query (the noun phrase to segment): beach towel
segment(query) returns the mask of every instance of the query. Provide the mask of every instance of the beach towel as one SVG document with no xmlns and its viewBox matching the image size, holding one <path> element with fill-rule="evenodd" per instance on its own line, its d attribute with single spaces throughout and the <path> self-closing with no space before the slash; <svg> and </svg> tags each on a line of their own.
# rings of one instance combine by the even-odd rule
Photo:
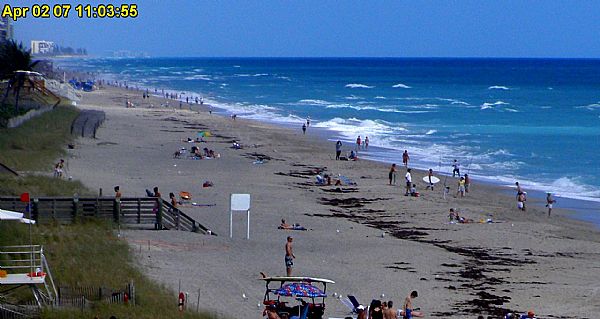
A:
<svg viewBox="0 0 600 319">
<path fill-rule="evenodd" d="M 340 175 L 339 178 L 342 182 L 343 183 L 347 185 L 356 185 L 358 184 L 347 177 L 342 175 Z"/>
</svg>

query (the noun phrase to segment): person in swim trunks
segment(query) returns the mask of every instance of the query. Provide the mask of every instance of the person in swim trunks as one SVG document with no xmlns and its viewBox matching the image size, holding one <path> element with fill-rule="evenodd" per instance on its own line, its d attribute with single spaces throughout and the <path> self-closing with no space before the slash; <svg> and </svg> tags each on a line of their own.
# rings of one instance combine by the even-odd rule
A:
<svg viewBox="0 0 600 319">
<path fill-rule="evenodd" d="M 285 258 L 286 272 L 288 277 L 292 275 L 293 259 L 295 259 L 295 255 L 293 254 L 293 250 L 292 245 L 293 239 L 290 235 L 289 237 L 288 235 L 287 240 L 285 247 L 285 253 L 286 251 Z"/>
<path fill-rule="evenodd" d="M 406 319 L 410 319 L 414 317 L 424 317 L 424 313 L 417 311 L 413 311 L 413 307 L 412 302 L 418 295 L 417 291 L 412 291 L 409 296 L 406 297 L 403 308 L 404 312 L 404 314 L 403 318 Z"/>
</svg>

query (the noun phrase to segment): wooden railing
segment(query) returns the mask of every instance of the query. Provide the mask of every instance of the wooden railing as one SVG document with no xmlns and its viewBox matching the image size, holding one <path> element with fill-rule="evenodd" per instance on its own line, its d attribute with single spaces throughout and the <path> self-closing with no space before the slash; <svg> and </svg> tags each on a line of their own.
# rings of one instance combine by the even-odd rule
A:
<svg viewBox="0 0 600 319">
<path fill-rule="evenodd" d="M 111 197 L 75 198 L 63 197 L 40 197 L 32 199 L 31 206 L 31 218 L 38 223 L 45 223 L 54 222 L 66 224 L 80 221 L 90 218 L 97 218 L 110 219 L 120 225 L 134 225 L 151 226 L 157 230 L 168 229 L 198 232 L 214 235 L 216 234 L 180 210 L 161 198 L 143 197 L 130 197 L 118 199 Z M 20 201 L 20 197 L 0 197 L 0 208 L 20 212 L 26 212 L 27 204 Z M 27 212 L 25 217 L 29 217 Z"/>
</svg>

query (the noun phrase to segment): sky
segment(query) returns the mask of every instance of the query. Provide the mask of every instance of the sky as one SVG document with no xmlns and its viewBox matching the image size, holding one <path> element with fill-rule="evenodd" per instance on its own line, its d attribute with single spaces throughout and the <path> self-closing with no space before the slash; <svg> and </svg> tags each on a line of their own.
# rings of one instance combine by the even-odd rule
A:
<svg viewBox="0 0 600 319">
<path fill-rule="evenodd" d="M 476 1 L 378 0 L 369 1 L 347 0 L 332 1 L 326 0 L 257 0 L 253 1 L 203 0 L 132 0 L 128 2 L 120 1 L 105 1 L 101 3 L 138 3 L 139 15 L 136 19 L 77 18 L 73 8 L 69 19 L 56 18 L 44 19 L 29 17 L 15 21 L 15 38 L 28 46 L 31 39 L 53 41 L 62 46 L 85 47 L 93 55 L 106 55 L 113 50 L 143 51 L 154 57 L 378 57 L 511 57 L 600 58 L 600 1 L 541 1 L 500 1 L 480 0 Z M 10 0 L 12 6 L 30 6 L 35 3 L 47 3 L 51 5 L 59 1 Z M 72 1 L 74 5 L 78 3 L 99 3 L 99 1 Z"/>
</svg>

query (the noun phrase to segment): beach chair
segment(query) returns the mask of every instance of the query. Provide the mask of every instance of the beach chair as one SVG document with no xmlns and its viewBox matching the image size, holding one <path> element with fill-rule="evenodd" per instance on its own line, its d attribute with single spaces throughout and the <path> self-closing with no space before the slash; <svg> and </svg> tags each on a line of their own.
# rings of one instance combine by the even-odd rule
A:
<svg viewBox="0 0 600 319">
<path fill-rule="evenodd" d="M 360 304 L 355 297 L 356 296 L 350 295 L 349 295 L 346 297 L 341 299 L 341 301 L 352 313 L 356 313 L 358 312 L 357 308 L 361 305 Z"/>
</svg>

